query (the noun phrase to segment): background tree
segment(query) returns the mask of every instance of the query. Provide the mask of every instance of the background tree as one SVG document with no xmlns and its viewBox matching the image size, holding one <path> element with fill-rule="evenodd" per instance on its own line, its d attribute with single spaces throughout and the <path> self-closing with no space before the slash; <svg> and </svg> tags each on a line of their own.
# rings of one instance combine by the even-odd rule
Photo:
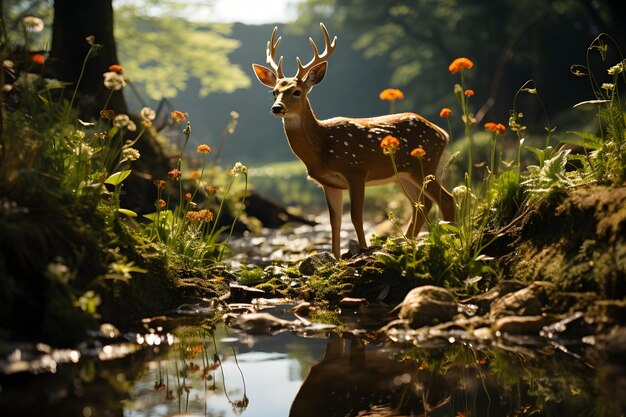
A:
<svg viewBox="0 0 626 417">
<path fill-rule="evenodd" d="M 309 30 L 321 20 L 332 22 L 344 30 L 360 34 L 354 44 L 366 57 L 387 56 L 392 72 L 389 84 L 404 89 L 409 106 L 424 109 L 431 114 L 443 105 L 450 105 L 450 79 L 445 70 L 453 58 L 466 55 L 475 61 L 476 67 L 471 76 L 472 87 L 476 90 L 475 103 L 485 103 L 479 115 L 491 110 L 490 117 L 502 119 L 506 117 L 515 91 L 528 79 L 533 78 L 542 90 L 553 91 L 546 98 L 547 107 L 554 111 L 568 108 L 578 100 L 583 99 L 572 85 L 576 82 L 569 72 L 569 66 L 582 60 L 585 46 L 602 30 L 612 33 L 619 40 L 623 40 L 623 30 L 612 13 L 615 7 L 611 1 L 590 2 L 579 0 L 542 1 L 488 0 L 477 2 L 470 0 L 416 0 L 391 0 L 383 2 L 372 0 L 304 0 L 299 6 L 300 11 L 297 26 Z"/>
</svg>

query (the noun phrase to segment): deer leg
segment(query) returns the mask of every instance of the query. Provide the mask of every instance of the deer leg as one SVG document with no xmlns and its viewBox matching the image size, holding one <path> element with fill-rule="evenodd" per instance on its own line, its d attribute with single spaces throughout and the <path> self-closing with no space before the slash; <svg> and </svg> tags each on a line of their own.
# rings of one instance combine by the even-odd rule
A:
<svg viewBox="0 0 626 417">
<path fill-rule="evenodd" d="M 429 198 L 438 204 L 444 220 L 451 222 L 454 222 L 454 201 L 452 196 L 440 183 L 436 178 L 435 180 L 428 182 L 424 190 Z"/>
<path fill-rule="evenodd" d="M 420 192 L 421 188 L 412 181 L 407 178 L 401 178 L 402 184 L 409 195 L 412 206 L 412 215 L 404 234 L 408 237 L 415 237 L 420 231 L 426 220 L 425 216 L 428 214 L 432 206 L 432 201 L 428 198 L 424 198 L 424 194 Z M 421 202 L 424 206 L 420 211 L 412 202 L 417 202 L 421 195 Z"/>
<path fill-rule="evenodd" d="M 358 181 L 349 183 L 349 191 L 351 211 L 351 219 L 357 235 L 358 242 L 360 247 L 364 248 L 368 247 L 363 228 L 363 212 L 364 208 L 365 186 L 364 181 Z"/>
<path fill-rule="evenodd" d="M 324 190 L 328 208 L 331 226 L 332 244 L 332 252 L 336 259 L 340 259 L 340 243 L 341 221 L 343 210 L 343 190 L 329 187 L 324 187 Z"/>
</svg>

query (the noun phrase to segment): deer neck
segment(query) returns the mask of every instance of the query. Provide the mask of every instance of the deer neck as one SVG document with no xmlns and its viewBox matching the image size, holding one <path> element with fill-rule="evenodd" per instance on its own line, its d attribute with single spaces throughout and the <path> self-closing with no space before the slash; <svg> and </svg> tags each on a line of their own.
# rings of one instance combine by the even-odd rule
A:
<svg viewBox="0 0 626 417">
<path fill-rule="evenodd" d="M 309 170 L 316 167 L 320 163 L 321 151 L 321 145 L 323 133 L 323 128 L 315 116 L 307 97 L 306 103 L 301 114 L 283 118 L 283 125 L 287 139 L 292 150 L 301 161 L 306 165 Z"/>
</svg>

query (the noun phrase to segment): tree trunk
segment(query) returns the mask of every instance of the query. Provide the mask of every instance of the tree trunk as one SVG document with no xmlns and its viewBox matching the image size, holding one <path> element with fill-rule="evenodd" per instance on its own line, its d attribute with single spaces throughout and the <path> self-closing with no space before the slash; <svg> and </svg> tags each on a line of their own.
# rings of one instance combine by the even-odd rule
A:
<svg viewBox="0 0 626 417">
<path fill-rule="evenodd" d="M 107 101 L 110 91 L 104 87 L 102 74 L 108 71 L 108 67 L 113 64 L 118 64 L 116 47 L 113 31 L 113 15 L 112 0 L 92 0 L 86 1 L 64 0 L 54 0 L 54 15 L 53 32 L 49 63 L 51 67 L 52 76 L 67 82 L 77 83 L 80 77 L 83 63 L 91 46 L 86 41 L 87 36 L 94 35 L 96 43 L 103 46 L 97 55 L 93 56 L 87 61 L 82 79 L 79 85 L 75 103 L 82 118 L 97 118 Z M 127 106 L 121 89 L 113 93 L 107 107 L 118 113 L 127 113 Z"/>
</svg>

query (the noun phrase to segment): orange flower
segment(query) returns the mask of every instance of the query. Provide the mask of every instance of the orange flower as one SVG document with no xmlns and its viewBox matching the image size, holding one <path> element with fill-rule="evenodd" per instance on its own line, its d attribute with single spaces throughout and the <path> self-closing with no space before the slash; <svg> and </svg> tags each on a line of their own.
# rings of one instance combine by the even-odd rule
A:
<svg viewBox="0 0 626 417">
<path fill-rule="evenodd" d="M 449 108 L 445 107 L 441 109 L 439 116 L 442 118 L 449 118 L 452 112 L 453 111 Z"/>
<path fill-rule="evenodd" d="M 424 149 L 420 148 L 414 148 L 410 153 L 411 156 L 416 158 L 420 159 L 426 155 L 426 151 Z"/>
<path fill-rule="evenodd" d="M 200 153 L 207 154 L 212 152 L 212 151 L 211 147 L 205 144 L 202 144 L 197 146 L 197 152 Z"/>
<path fill-rule="evenodd" d="M 33 53 L 28 55 L 28 60 L 36 64 L 43 65 L 45 61 L 45 57 L 44 54 L 38 53 Z"/>
<path fill-rule="evenodd" d="M 398 139 L 393 136 L 389 135 L 387 135 L 387 136 L 383 138 L 380 144 L 380 146 L 385 154 L 391 154 L 396 151 L 395 150 L 399 148 L 400 144 L 398 140 Z"/>
<path fill-rule="evenodd" d="M 185 194 L 184 198 L 189 201 L 190 200 L 192 199 L 192 194 L 188 192 L 188 193 Z"/>
<path fill-rule="evenodd" d="M 451 73 L 455 74 L 461 71 L 467 70 L 472 68 L 474 64 L 473 63 L 470 59 L 463 57 L 455 59 L 451 64 L 450 64 L 448 68 Z"/>
<path fill-rule="evenodd" d="M 474 96 L 475 93 L 474 90 L 470 89 L 466 89 L 468 90 L 465 90 L 464 95 L 465 93 L 465 96 L 469 97 Z"/>
<path fill-rule="evenodd" d="M 506 127 L 502 124 L 499 123 L 497 124 L 493 122 L 486 122 L 484 126 L 485 129 L 491 132 L 493 132 L 501 135 L 505 133 L 506 131 Z"/>
<path fill-rule="evenodd" d="M 185 119 L 186 117 L 184 113 L 179 111 L 172 111 L 170 115 L 177 123 L 182 123 Z"/>
<path fill-rule="evenodd" d="M 172 180 L 176 180 L 180 178 L 182 173 L 181 172 L 181 171 L 177 169 L 173 169 L 169 171 L 168 170 L 168 174 Z"/>
<path fill-rule="evenodd" d="M 109 71 L 115 72 L 119 74 L 123 72 L 123 67 L 117 64 L 114 64 L 108 67 Z"/>
<path fill-rule="evenodd" d="M 100 117 L 103 119 L 108 120 L 112 120 L 115 116 L 114 110 L 106 109 L 100 111 Z"/>
<path fill-rule="evenodd" d="M 158 209 L 164 208 L 166 206 L 166 202 L 162 199 L 160 199 L 155 202 L 155 207 Z"/>
<path fill-rule="evenodd" d="M 389 88 L 384 90 L 379 94 L 379 98 L 382 100 L 386 100 L 391 101 L 400 100 L 404 99 L 404 95 L 402 91 L 398 89 Z"/>
<path fill-rule="evenodd" d="M 158 189 L 163 189 L 165 186 L 165 181 L 163 180 L 154 180 L 153 183 L 157 188 Z"/>
<path fill-rule="evenodd" d="M 207 193 L 212 194 L 216 194 L 218 191 L 219 190 L 211 185 L 207 185 L 205 188 Z"/>
</svg>

